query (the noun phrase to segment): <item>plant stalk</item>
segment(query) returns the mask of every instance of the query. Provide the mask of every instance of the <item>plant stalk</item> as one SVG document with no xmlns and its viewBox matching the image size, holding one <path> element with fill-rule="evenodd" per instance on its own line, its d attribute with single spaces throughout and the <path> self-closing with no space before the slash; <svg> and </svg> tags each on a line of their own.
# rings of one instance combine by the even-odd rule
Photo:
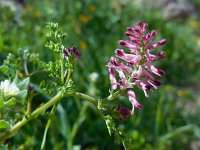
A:
<svg viewBox="0 0 200 150">
<path fill-rule="evenodd" d="M 20 121 L 13 126 L 10 130 L 6 132 L 2 135 L 0 135 L 0 141 L 3 141 L 9 138 L 14 135 L 17 131 L 29 121 L 34 118 L 35 118 L 42 113 L 46 111 L 46 109 L 47 109 L 57 103 L 63 96 L 63 92 L 61 91 L 59 91 L 52 99 L 43 105 L 38 108 L 33 112 L 31 113 L 29 117 L 25 117 Z"/>
</svg>

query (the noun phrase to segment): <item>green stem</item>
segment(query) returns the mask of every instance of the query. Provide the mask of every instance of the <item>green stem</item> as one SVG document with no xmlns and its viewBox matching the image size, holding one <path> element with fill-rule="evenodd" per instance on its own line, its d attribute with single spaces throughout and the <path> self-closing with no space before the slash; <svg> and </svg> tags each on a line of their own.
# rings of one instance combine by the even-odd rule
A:
<svg viewBox="0 0 200 150">
<path fill-rule="evenodd" d="M 70 68 L 69 71 L 68 71 L 65 83 L 68 84 L 69 81 L 71 77 L 72 71 Z"/>
<path fill-rule="evenodd" d="M 64 83 L 64 57 L 61 53 L 60 59 L 61 57 L 60 61 L 61 67 L 61 81 L 63 85 Z"/>
<path fill-rule="evenodd" d="M 155 141 L 156 141 L 159 135 L 160 127 L 162 122 L 160 121 L 162 121 L 163 113 L 163 109 L 162 105 L 163 107 L 164 95 L 161 95 L 161 96 L 158 102 L 156 114 L 155 123 L 155 131 L 154 129 Z"/>
<path fill-rule="evenodd" d="M 109 96 L 106 98 L 101 100 L 106 100 L 110 101 L 113 100 L 119 96 L 123 93 L 125 89 L 121 88 L 123 89 L 120 89 L 114 93 L 113 93 Z"/>
<path fill-rule="evenodd" d="M 31 114 L 32 108 L 32 102 L 33 94 L 32 92 L 29 98 L 28 97 L 28 102 L 27 109 L 25 115 L 29 116 Z"/>
<path fill-rule="evenodd" d="M 78 117 L 72 128 L 69 139 L 67 146 L 67 149 L 73 149 L 73 146 L 72 148 L 74 141 L 74 139 L 77 133 L 78 129 L 83 122 L 84 122 L 85 118 L 85 112 L 88 106 L 88 103 L 84 103 L 84 105 L 81 109 L 79 113 Z"/>
<path fill-rule="evenodd" d="M 27 66 L 27 60 L 25 58 L 24 63 L 24 68 L 25 74 L 28 78 L 29 74 Z"/>
<path fill-rule="evenodd" d="M 172 131 L 161 137 L 160 138 L 158 142 L 159 143 L 166 143 L 167 140 L 171 139 L 171 138 L 176 136 L 184 132 L 188 131 L 192 131 L 194 129 L 194 125 L 190 124 L 188 125 L 187 125 L 177 128 Z"/>
<path fill-rule="evenodd" d="M 58 103 L 54 104 L 54 105 L 50 113 L 50 117 L 47 122 L 44 133 L 42 142 L 41 146 L 41 150 L 43 150 L 45 147 L 46 139 L 48 130 L 51 124 L 52 120 L 52 118 L 51 118 L 55 113 L 56 109 L 58 105 Z"/>
<path fill-rule="evenodd" d="M 57 94 L 46 103 L 38 108 L 29 115 L 31 116 L 25 117 L 20 121 L 15 124 L 10 130 L 1 135 L 0 136 L 0 141 L 3 141 L 9 138 L 15 134 L 19 129 L 32 119 L 35 118 L 42 113 L 46 111 L 46 109 L 50 108 L 50 107 L 59 102 L 61 98 L 63 98 L 64 93 L 63 91 L 59 91 Z M 120 89 L 106 98 L 104 99 L 100 99 L 94 98 L 85 94 L 77 92 L 74 92 L 72 95 L 76 96 L 81 99 L 85 100 L 93 104 L 97 107 L 97 104 L 98 100 L 112 100 L 119 96 L 124 90 L 125 89 Z M 71 74 L 69 71 L 68 76 L 66 81 L 69 81 Z M 66 94 L 65 95 L 66 97 Z"/>
<path fill-rule="evenodd" d="M 77 92 L 75 92 L 74 95 L 81 99 L 83 99 L 95 105 L 96 107 L 97 105 L 97 103 L 99 99 L 94 98 L 85 94 Z"/>
<path fill-rule="evenodd" d="M 17 131 L 29 121 L 34 118 L 38 116 L 40 114 L 46 111 L 46 109 L 47 109 L 57 103 L 63 96 L 63 92 L 61 91 L 59 91 L 53 98 L 43 105 L 38 108 L 33 112 L 30 115 L 30 117 L 25 117 L 20 121 L 13 126 L 10 130 L 6 132 L 2 135 L 0 135 L 0 141 L 3 141 L 9 138 L 14 135 Z"/>
</svg>

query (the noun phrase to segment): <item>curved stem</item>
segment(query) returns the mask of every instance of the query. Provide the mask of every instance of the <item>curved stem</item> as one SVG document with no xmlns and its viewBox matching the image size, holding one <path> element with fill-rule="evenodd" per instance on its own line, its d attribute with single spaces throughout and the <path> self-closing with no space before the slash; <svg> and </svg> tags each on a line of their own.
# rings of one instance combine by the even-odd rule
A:
<svg viewBox="0 0 200 150">
<path fill-rule="evenodd" d="M 84 104 L 80 111 L 77 119 L 75 123 L 74 123 L 72 128 L 71 131 L 67 145 L 67 149 L 73 149 L 73 147 L 74 139 L 77 133 L 78 129 L 80 126 L 84 121 L 86 119 L 85 112 L 88 106 L 88 103 L 84 103 Z"/>
<path fill-rule="evenodd" d="M 55 113 L 56 109 L 58 105 L 58 103 L 57 103 L 55 104 L 54 104 L 52 109 L 50 113 L 50 117 L 47 122 L 44 133 L 41 146 L 41 150 L 43 150 L 45 147 L 46 139 L 48 130 L 51 124 L 52 120 L 52 118 L 51 118 Z"/>
<path fill-rule="evenodd" d="M 76 92 L 75 91 L 74 95 L 81 99 L 83 99 L 95 105 L 96 107 L 97 105 L 97 103 L 99 99 L 97 99 L 95 98 L 82 93 Z"/>
<path fill-rule="evenodd" d="M 61 54 L 60 58 L 61 57 L 60 61 L 61 69 L 61 81 L 63 85 L 64 81 L 64 58 L 62 54 Z"/>
<path fill-rule="evenodd" d="M 46 111 L 46 109 L 47 109 L 59 102 L 62 97 L 63 99 L 64 93 L 63 91 L 59 91 L 57 94 L 46 103 L 38 108 L 29 115 L 31 116 L 25 117 L 20 121 L 15 124 L 10 130 L 1 135 L 0 136 L 0 141 L 3 141 L 9 138 L 14 135 L 17 131 L 29 121 L 34 118 L 35 118 L 42 113 Z M 120 89 L 106 98 L 104 99 L 98 99 L 87 95 L 82 93 L 76 92 L 75 92 L 72 94 L 71 95 L 77 96 L 79 98 L 87 101 L 93 104 L 97 107 L 98 100 L 112 100 L 119 96 L 124 90 L 125 89 Z M 69 78 L 68 79 L 69 81 Z M 65 95 L 66 97 L 66 94 Z"/>
<path fill-rule="evenodd" d="M 71 77 L 72 71 L 73 70 L 69 69 L 67 74 L 66 81 L 64 82 L 68 83 Z"/>
<path fill-rule="evenodd" d="M 25 58 L 24 63 L 24 67 L 25 75 L 28 76 L 29 76 L 29 72 L 27 66 L 27 60 Z"/>
<path fill-rule="evenodd" d="M 30 115 L 32 110 L 32 102 L 33 94 L 32 92 L 29 98 L 28 97 L 28 102 L 27 109 L 25 113 L 25 115 Z"/>
<path fill-rule="evenodd" d="M 122 94 L 125 90 L 126 89 L 121 88 L 123 89 L 120 89 L 114 93 L 112 93 L 106 98 L 101 100 L 106 100 L 110 101 L 113 100 Z"/>
</svg>

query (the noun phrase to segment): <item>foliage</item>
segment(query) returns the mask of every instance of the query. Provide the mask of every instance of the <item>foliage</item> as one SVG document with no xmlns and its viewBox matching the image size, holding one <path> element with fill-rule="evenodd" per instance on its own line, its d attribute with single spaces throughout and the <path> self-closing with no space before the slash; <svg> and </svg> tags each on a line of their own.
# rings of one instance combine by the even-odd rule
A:
<svg viewBox="0 0 200 150">
<path fill-rule="evenodd" d="M 66 1 L 62 0 L 57 0 L 53 2 L 48 0 L 42 1 L 37 0 L 33 1 L 25 1 L 26 5 L 19 9 L 13 12 L 9 7 L 0 7 L 0 60 L 1 66 L 0 70 L 1 74 L 0 79 L 14 79 L 17 73 L 20 82 L 24 81 L 27 77 L 31 76 L 30 85 L 34 85 L 34 93 L 28 93 L 28 98 L 32 99 L 32 110 L 45 103 L 57 92 L 57 84 L 61 85 L 62 81 L 58 79 L 58 72 L 60 68 L 58 57 L 60 55 L 46 49 L 53 46 L 58 53 L 62 48 L 62 44 L 66 47 L 71 47 L 76 43 L 77 48 L 81 50 L 82 57 L 77 63 L 78 65 L 74 68 L 73 78 L 65 88 L 72 93 L 74 89 L 80 91 L 94 95 L 105 97 L 108 95 L 109 84 L 108 73 L 105 66 L 117 45 L 117 41 L 122 38 L 126 25 L 130 26 L 140 19 L 149 23 L 151 29 L 158 29 L 159 36 L 167 38 L 167 45 L 165 46 L 166 58 L 159 65 L 165 70 L 167 75 L 164 81 L 165 85 L 146 100 L 141 92 L 137 91 L 138 98 L 144 103 L 144 109 L 136 112 L 136 114 L 123 121 L 115 118 L 117 112 L 113 112 L 113 117 L 110 121 L 114 120 L 115 125 L 111 131 L 115 130 L 119 131 L 117 136 L 121 138 L 121 129 L 125 132 L 127 137 L 131 137 L 131 142 L 134 149 L 187 149 L 191 148 L 191 142 L 199 140 L 199 114 L 196 97 L 186 88 L 193 85 L 197 86 L 199 82 L 199 63 L 200 57 L 198 53 L 199 47 L 199 22 L 192 18 L 185 22 L 181 20 L 168 21 L 164 21 L 162 17 L 162 11 L 139 7 L 130 0 L 124 1 L 120 0 L 102 1 L 98 0 L 94 1 L 89 0 L 83 1 L 79 0 L 75 1 L 70 0 Z M 4 146 L 0 145 L 4 149 L 12 148 L 31 149 L 39 149 L 41 145 L 46 124 L 51 117 L 51 123 L 46 136 L 46 149 L 66 149 L 66 147 L 72 147 L 78 149 L 122 149 L 122 145 L 115 144 L 109 135 L 104 121 L 94 109 L 92 105 L 81 101 L 76 97 L 68 97 L 68 99 L 63 99 L 57 107 L 57 111 L 50 115 L 50 108 L 44 113 L 31 121 L 18 132 L 17 135 L 8 140 Z M 28 101 L 17 100 L 5 101 L 1 99 L 0 104 L 1 106 L 7 103 L 6 109 L 13 110 L 16 114 L 12 113 L 0 117 L 0 127 L 9 128 L 8 122 L 2 120 L 8 116 L 13 119 L 9 124 L 14 125 L 12 124 L 22 118 L 19 114 L 26 113 Z M 54 45 L 55 39 L 44 48 L 44 44 L 50 39 L 44 36 L 49 29 L 44 29 L 45 22 L 54 21 L 60 25 L 58 34 L 62 30 L 67 32 L 68 37 L 61 43 Z M 123 104 L 130 108 L 130 105 L 124 97 L 119 97 L 118 100 Z M 106 106 L 102 103 L 103 107 L 109 107 L 108 111 L 118 106 L 114 102 Z M 94 81 L 88 74 L 95 72 L 99 75 Z M 48 73 L 48 69 L 56 71 L 52 75 L 44 73 L 43 66 Z M 13 102 L 18 104 L 16 108 L 12 106 Z M 26 70 L 23 64 L 27 64 L 28 72 Z M 54 65 L 51 61 L 58 61 Z M 15 7 L 20 6 L 16 3 Z M 104 112 L 105 116 L 108 112 Z"/>
</svg>

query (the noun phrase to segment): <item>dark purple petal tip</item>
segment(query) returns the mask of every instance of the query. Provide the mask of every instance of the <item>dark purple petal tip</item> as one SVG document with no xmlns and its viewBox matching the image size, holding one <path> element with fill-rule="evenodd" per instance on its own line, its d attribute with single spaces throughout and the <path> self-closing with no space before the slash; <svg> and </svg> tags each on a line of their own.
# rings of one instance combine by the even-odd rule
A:
<svg viewBox="0 0 200 150">
<path fill-rule="evenodd" d="M 160 81 L 155 79 L 154 81 L 153 79 L 153 84 L 157 85 L 155 86 L 160 86 L 161 84 L 161 82 Z"/>
<path fill-rule="evenodd" d="M 153 87 L 149 84 L 148 84 L 144 86 L 146 87 L 145 88 L 148 90 L 149 90 Z"/>
<path fill-rule="evenodd" d="M 158 70 L 158 75 L 159 73 L 161 77 L 162 75 L 162 78 L 165 74 L 166 73 L 162 70 Z"/>
<path fill-rule="evenodd" d="M 75 46 L 72 47 L 67 49 L 62 50 L 64 51 L 63 52 L 66 57 L 70 57 L 71 55 L 75 55 L 74 56 L 76 59 L 82 55 L 80 53 Z"/>
<path fill-rule="evenodd" d="M 128 44 L 123 40 L 121 40 L 117 43 L 122 46 L 126 46 Z"/>
<path fill-rule="evenodd" d="M 157 56 L 160 58 L 164 58 L 165 56 L 165 52 L 161 51 L 160 51 Z"/>
<path fill-rule="evenodd" d="M 166 43 L 166 39 L 162 39 L 162 40 L 158 42 L 158 44 L 159 46 L 167 44 Z"/>
</svg>

